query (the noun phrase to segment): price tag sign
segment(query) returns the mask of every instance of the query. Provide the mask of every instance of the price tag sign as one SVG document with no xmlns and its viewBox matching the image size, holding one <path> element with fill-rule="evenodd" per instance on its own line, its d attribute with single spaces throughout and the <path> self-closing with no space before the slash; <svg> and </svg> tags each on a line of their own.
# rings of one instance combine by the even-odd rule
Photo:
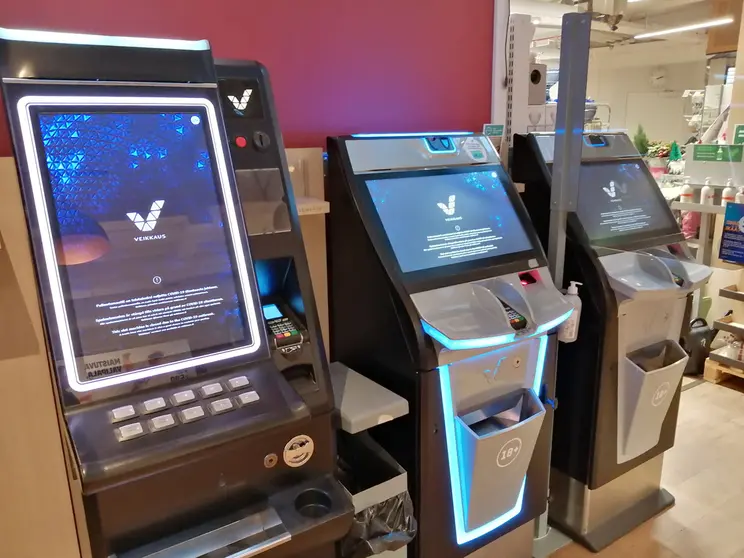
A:
<svg viewBox="0 0 744 558">
<path fill-rule="evenodd" d="M 735 264 L 744 265 L 744 204 L 734 203 L 728 203 L 726 206 L 725 218 L 719 252 L 719 258 L 724 261 Z"/>
</svg>

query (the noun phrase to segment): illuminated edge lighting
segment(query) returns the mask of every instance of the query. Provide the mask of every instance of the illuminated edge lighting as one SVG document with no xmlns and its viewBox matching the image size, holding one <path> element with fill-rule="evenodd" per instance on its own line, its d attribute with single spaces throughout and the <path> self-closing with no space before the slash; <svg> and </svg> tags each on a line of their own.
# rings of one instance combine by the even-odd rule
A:
<svg viewBox="0 0 744 558">
<path fill-rule="evenodd" d="M 536 363 L 535 374 L 532 390 L 536 397 L 539 399 L 541 390 L 547 352 L 548 342 L 548 335 L 544 335 L 539 339 L 538 355 Z"/>
<path fill-rule="evenodd" d="M 641 39 L 657 37 L 672 34 L 709 28 L 712 27 L 726 25 L 734 22 L 734 18 L 730 16 L 721 18 L 705 21 L 699 23 L 662 30 L 639 34 L 634 36 L 634 39 Z"/>
<path fill-rule="evenodd" d="M 508 344 L 515 340 L 516 333 L 508 334 L 499 336 L 484 338 L 461 340 L 453 340 L 448 337 L 425 321 L 421 320 L 422 326 L 425 332 L 431 337 L 440 343 L 441 345 L 450 350 L 461 350 L 485 348 Z"/>
<path fill-rule="evenodd" d="M 556 327 L 562 323 L 570 317 L 574 310 L 573 308 L 563 315 L 558 317 L 551 321 L 546 323 L 539 326 L 536 331 L 532 336 L 537 336 L 543 333 L 547 332 Z"/>
<path fill-rule="evenodd" d="M 261 347 L 261 338 L 248 275 L 245 255 L 226 163 L 226 158 L 214 105 L 208 99 L 195 98 L 50 96 L 25 96 L 18 101 L 17 109 L 33 193 L 35 211 L 39 220 L 44 259 L 54 307 L 68 383 L 75 391 L 84 392 L 199 366 L 253 353 Z M 163 365 L 146 368 L 128 374 L 80 383 L 77 374 L 77 365 L 58 267 L 50 219 L 48 215 L 41 168 L 35 147 L 36 143 L 30 110 L 32 105 L 57 106 L 94 106 L 201 107 L 206 110 L 220 183 L 225 202 L 228 226 L 233 244 L 238 274 L 248 315 L 249 326 L 253 343 L 249 345 Z"/>
<path fill-rule="evenodd" d="M 208 40 L 199 40 L 195 41 L 175 39 L 132 37 L 123 37 L 50 31 L 11 29 L 0 27 L 0 39 L 12 41 L 99 46 L 110 46 L 167 49 L 172 50 L 187 50 L 200 51 L 209 50 L 210 46 Z"/>
<path fill-rule="evenodd" d="M 525 476 L 515 505 L 512 509 L 485 524 L 466 532 L 459 463 L 455 427 L 455 421 L 449 369 L 449 365 L 443 365 L 438 368 L 440 383 L 447 453 L 450 476 L 450 483 L 457 545 L 462 545 L 483 536 L 508 522 L 519 514 L 522 510 L 526 480 Z"/>
<path fill-rule="evenodd" d="M 352 137 L 357 138 L 396 138 L 438 136 L 464 136 L 473 135 L 473 132 L 458 131 L 453 132 L 423 132 L 401 133 L 370 133 L 352 134 Z"/>
<path fill-rule="evenodd" d="M 433 150 L 431 146 L 424 136 L 423 140 L 426 147 L 429 152 L 435 155 L 448 154 L 453 154 L 457 152 L 457 148 L 453 141 L 449 143 L 453 144 L 451 148 L 446 150 L 438 151 Z"/>
</svg>

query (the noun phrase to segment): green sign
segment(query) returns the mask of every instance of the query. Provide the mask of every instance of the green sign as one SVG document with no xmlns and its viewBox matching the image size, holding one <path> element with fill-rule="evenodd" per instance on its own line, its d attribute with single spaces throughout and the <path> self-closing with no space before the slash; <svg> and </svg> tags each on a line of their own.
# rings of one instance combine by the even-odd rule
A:
<svg viewBox="0 0 744 558">
<path fill-rule="evenodd" d="M 722 162 L 742 162 L 744 153 L 744 145 L 694 145 L 693 161 Z"/>
<path fill-rule="evenodd" d="M 744 144 L 744 125 L 736 125 L 735 130 L 733 141 L 733 143 L 739 145 Z"/>
<path fill-rule="evenodd" d="M 499 137 L 503 136 L 504 130 L 504 125 L 490 124 L 486 124 L 483 128 L 484 135 L 492 137 Z"/>
</svg>

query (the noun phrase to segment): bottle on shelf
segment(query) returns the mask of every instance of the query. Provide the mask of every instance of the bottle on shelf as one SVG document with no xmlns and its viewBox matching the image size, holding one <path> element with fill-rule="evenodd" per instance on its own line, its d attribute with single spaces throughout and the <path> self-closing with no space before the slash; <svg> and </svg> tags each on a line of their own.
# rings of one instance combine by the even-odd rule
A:
<svg viewBox="0 0 744 558">
<path fill-rule="evenodd" d="M 726 186 L 722 192 L 721 205 L 724 206 L 729 203 L 735 202 L 737 192 L 733 185 L 733 179 L 729 178 L 726 183 Z"/>
<path fill-rule="evenodd" d="M 690 179 L 686 178 L 680 193 L 680 203 L 694 203 L 694 188 L 690 184 Z"/>
<path fill-rule="evenodd" d="M 700 203 L 702 204 L 713 205 L 714 201 L 714 197 L 715 191 L 711 184 L 712 179 L 708 176 L 705 180 L 705 184 L 701 190 L 701 196 Z"/>
<path fill-rule="evenodd" d="M 744 203 L 744 187 L 739 187 L 738 191 L 735 196 L 735 203 Z"/>
</svg>

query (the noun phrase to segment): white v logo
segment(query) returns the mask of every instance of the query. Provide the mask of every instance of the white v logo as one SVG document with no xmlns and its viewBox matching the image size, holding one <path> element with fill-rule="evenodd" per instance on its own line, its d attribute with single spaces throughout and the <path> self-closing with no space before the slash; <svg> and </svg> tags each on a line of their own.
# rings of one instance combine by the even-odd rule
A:
<svg viewBox="0 0 744 558">
<path fill-rule="evenodd" d="M 140 231 L 147 232 L 154 230 L 160 215 L 162 209 L 164 205 L 164 200 L 157 200 L 152 203 L 149 214 L 145 220 L 138 212 L 127 213 L 127 216 Z"/>
<path fill-rule="evenodd" d="M 247 107 L 249 101 L 252 94 L 252 89 L 245 89 L 240 100 L 236 96 L 228 95 L 228 99 L 232 104 L 235 109 L 242 111 Z"/>
<path fill-rule="evenodd" d="M 603 187 L 603 189 L 610 197 L 614 198 L 616 194 L 616 192 L 614 186 L 610 187 Z"/>
<path fill-rule="evenodd" d="M 448 201 L 448 206 L 440 202 L 436 205 L 448 216 L 452 216 L 455 212 L 456 195 L 450 195 Z"/>
</svg>

